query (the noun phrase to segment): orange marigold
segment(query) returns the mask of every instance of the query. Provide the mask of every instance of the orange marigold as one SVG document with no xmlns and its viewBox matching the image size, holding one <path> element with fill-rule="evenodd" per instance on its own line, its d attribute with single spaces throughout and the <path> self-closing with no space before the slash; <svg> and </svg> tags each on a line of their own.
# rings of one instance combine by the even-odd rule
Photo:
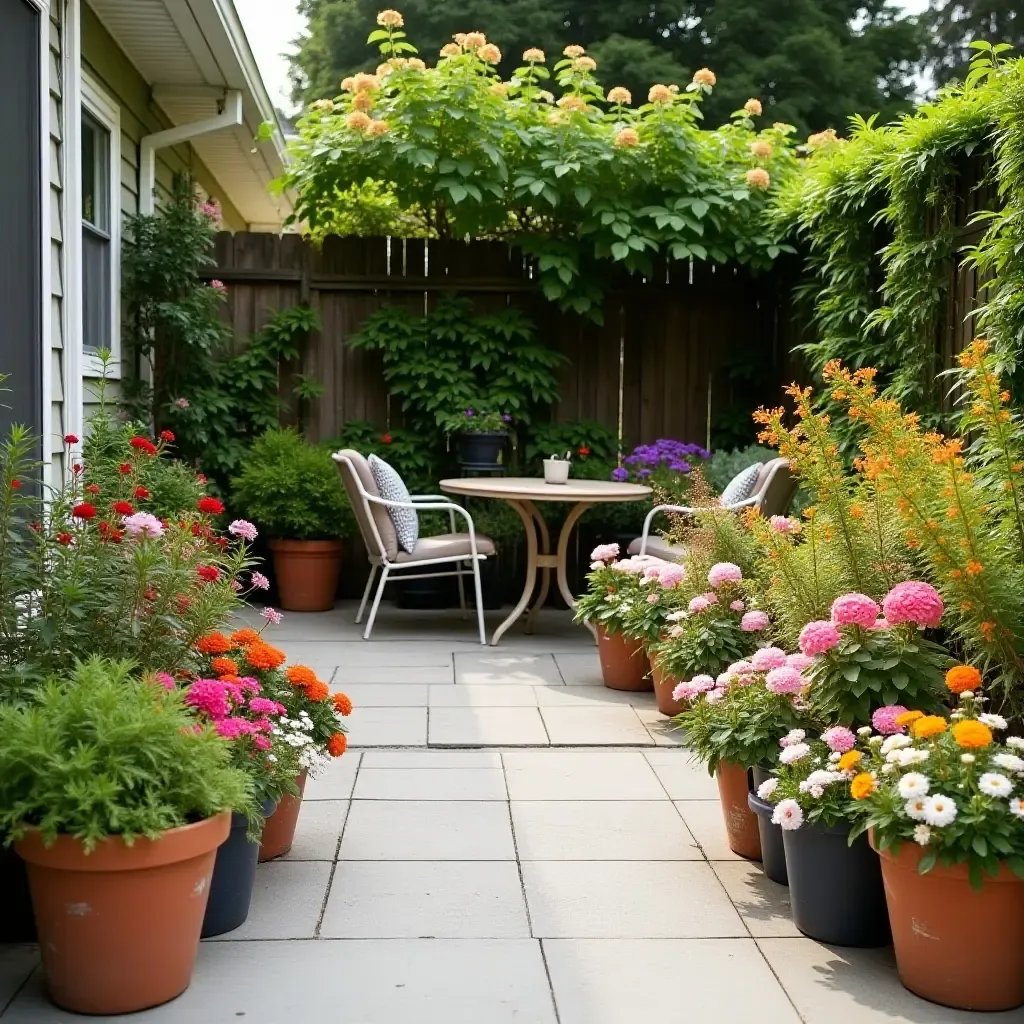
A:
<svg viewBox="0 0 1024 1024">
<path fill-rule="evenodd" d="M 316 674 L 312 669 L 304 665 L 292 665 L 286 671 L 286 677 L 293 686 L 302 687 L 309 686 L 318 681 Z"/>
<path fill-rule="evenodd" d="M 352 703 L 349 697 L 343 693 L 338 693 L 333 696 L 333 703 L 337 712 L 344 716 L 350 715 L 353 709 Z"/>
<path fill-rule="evenodd" d="M 261 641 L 253 644 L 246 650 L 245 657 L 249 664 L 260 670 L 272 670 L 281 666 L 286 661 L 286 655 L 278 649 Z"/>
<path fill-rule="evenodd" d="M 911 734 L 916 738 L 922 739 L 937 735 L 947 730 L 947 724 L 944 718 L 933 715 L 929 715 L 916 720 L 911 726 Z"/>
<path fill-rule="evenodd" d="M 329 695 L 329 690 L 327 685 L 319 680 L 315 680 L 311 683 L 303 687 L 306 696 L 312 701 L 319 702 L 326 700 Z"/>
<path fill-rule="evenodd" d="M 341 733 L 335 733 L 329 738 L 327 746 L 328 753 L 333 757 L 340 757 L 345 751 L 347 747 L 347 738 L 345 734 Z"/>
<path fill-rule="evenodd" d="M 838 763 L 838 766 L 841 771 L 850 771 L 860 764 L 862 759 L 862 755 L 860 751 L 854 750 L 850 750 L 843 754 Z"/>
<path fill-rule="evenodd" d="M 237 663 L 231 658 L 220 656 L 212 659 L 211 664 L 212 670 L 219 676 L 231 674 L 232 675 L 237 675 L 239 670 Z"/>
<path fill-rule="evenodd" d="M 911 710 L 898 715 L 895 720 L 896 725 L 903 727 L 911 725 L 921 718 L 925 717 L 923 712 L 919 710 Z"/>
<path fill-rule="evenodd" d="M 196 644 L 197 650 L 201 653 L 211 655 L 220 655 L 225 653 L 231 649 L 232 645 L 228 638 L 219 632 L 214 632 L 200 637 Z"/>
<path fill-rule="evenodd" d="M 982 678 L 980 672 L 975 667 L 966 665 L 956 665 L 949 669 L 945 676 L 945 685 L 952 693 L 959 694 L 964 692 L 977 690 L 982 684 Z"/>
<path fill-rule="evenodd" d="M 851 783 L 851 795 L 854 799 L 859 800 L 865 799 L 873 793 L 877 786 L 876 780 L 870 773 L 862 772 L 855 776 Z"/>
<path fill-rule="evenodd" d="M 218 677 L 219 681 L 237 685 L 240 681 L 240 677 L 236 674 L 230 673 L 225 673 Z"/>
<path fill-rule="evenodd" d="M 952 729 L 953 737 L 959 746 L 965 748 L 982 748 L 991 744 L 993 738 L 991 730 L 985 725 L 979 721 L 968 719 L 956 723 Z"/>
<path fill-rule="evenodd" d="M 259 632 L 250 628 L 243 628 L 234 632 L 230 635 L 230 639 L 235 646 L 240 647 L 247 647 L 254 643 L 260 642 L 261 638 Z"/>
</svg>

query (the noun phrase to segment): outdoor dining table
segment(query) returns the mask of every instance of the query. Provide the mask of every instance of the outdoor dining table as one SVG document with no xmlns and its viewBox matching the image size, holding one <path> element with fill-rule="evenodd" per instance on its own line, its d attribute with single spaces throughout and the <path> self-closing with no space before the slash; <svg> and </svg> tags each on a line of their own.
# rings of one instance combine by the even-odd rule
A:
<svg viewBox="0 0 1024 1024">
<path fill-rule="evenodd" d="M 567 557 L 570 536 L 579 516 L 598 503 L 641 501 L 650 495 L 652 489 L 641 485 L 608 481 L 570 479 L 566 484 L 548 484 L 542 478 L 494 477 L 488 478 L 457 478 L 442 480 L 439 485 L 442 491 L 459 496 L 503 500 L 515 510 L 523 522 L 526 536 L 527 564 L 523 592 L 515 608 L 493 633 L 489 644 L 497 645 L 503 634 L 526 612 L 535 588 L 538 570 L 542 572 L 540 592 L 528 615 L 526 632 L 532 632 L 533 618 L 546 601 L 550 588 L 551 570 L 555 570 L 558 589 L 571 610 L 575 605 L 575 598 L 567 583 Z M 555 550 L 551 550 L 550 532 L 538 506 L 540 502 L 572 503 L 573 507 L 563 523 Z"/>
</svg>

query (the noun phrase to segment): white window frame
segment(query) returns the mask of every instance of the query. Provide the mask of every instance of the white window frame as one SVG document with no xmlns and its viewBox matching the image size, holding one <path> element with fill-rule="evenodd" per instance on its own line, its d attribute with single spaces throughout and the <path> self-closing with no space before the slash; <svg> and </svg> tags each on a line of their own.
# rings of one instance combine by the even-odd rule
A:
<svg viewBox="0 0 1024 1024">
<path fill-rule="evenodd" d="M 120 110 L 118 105 L 90 74 L 83 69 L 81 73 L 81 108 L 110 133 L 109 168 L 109 225 L 111 266 L 110 271 L 111 293 L 109 297 L 111 336 L 106 346 L 112 353 L 107 372 L 108 378 L 117 379 L 121 377 L 121 305 L 120 282 L 121 244 L 121 188 L 120 183 L 121 161 Z M 83 301 L 77 302 L 77 344 L 81 353 L 81 372 L 85 378 L 100 378 L 103 374 L 102 362 L 94 353 L 84 349 Z M 82 183 L 81 131 L 77 131 L 77 172 L 75 186 L 75 200 L 76 214 L 73 223 L 77 232 L 82 232 L 81 189 Z M 75 270 L 75 284 L 84 300 L 82 247 L 80 238 L 77 247 L 78 261 Z"/>
</svg>

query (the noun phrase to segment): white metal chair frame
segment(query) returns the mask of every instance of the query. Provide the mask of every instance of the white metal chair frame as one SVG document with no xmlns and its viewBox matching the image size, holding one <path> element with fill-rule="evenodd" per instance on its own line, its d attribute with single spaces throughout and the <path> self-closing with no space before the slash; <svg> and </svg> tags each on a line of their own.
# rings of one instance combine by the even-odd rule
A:
<svg viewBox="0 0 1024 1024">
<path fill-rule="evenodd" d="M 367 508 L 367 518 L 378 553 L 367 551 L 371 568 L 355 621 L 356 625 L 361 622 L 377 572 L 381 569 L 381 574 L 362 639 L 369 639 L 385 586 L 390 582 L 415 578 L 419 579 L 457 577 L 461 609 L 466 612 L 464 577 L 473 575 L 480 643 L 486 645 L 479 564 L 488 556 L 478 552 L 475 525 L 471 515 L 465 508 L 442 495 L 427 494 L 410 496 L 410 502 L 399 502 L 368 493 L 348 457 L 335 454 L 331 457 L 338 463 L 345 463 Z M 466 522 L 470 544 L 470 555 L 449 555 L 403 563 L 394 562 L 389 559 L 375 520 L 369 509 L 370 503 L 392 508 L 409 508 L 419 511 L 448 511 L 452 534 L 459 532 L 456 528 L 456 515 L 460 515 Z M 451 571 L 424 573 L 410 570 L 440 564 L 455 564 L 456 568 Z M 471 568 L 466 568 L 464 563 L 471 563 Z"/>
</svg>

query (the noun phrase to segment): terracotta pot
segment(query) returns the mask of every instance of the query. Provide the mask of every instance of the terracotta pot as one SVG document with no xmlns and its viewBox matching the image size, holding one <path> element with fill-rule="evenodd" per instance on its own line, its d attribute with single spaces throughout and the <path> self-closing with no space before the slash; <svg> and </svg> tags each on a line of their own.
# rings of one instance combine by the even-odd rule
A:
<svg viewBox="0 0 1024 1024">
<path fill-rule="evenodd" d="M 301 807 L 308 772 L 303 771 L 295 780 L 299 790 L 297 797 L 287 794 L 282 797 L 275 810 L 266 818 L 260 842 L 258 861 L 263 862 L 283 855 L 291 849 Z"/>
<path fill-rule="evenodd" d="M 280 607 L 285 610 L 305 612 L 330 610 L 333 606 L 340 573 L 343 546 L 341 540 L 302 541 L 301 540 L 270 540 L 269 546 L 272 553 Z"/>
<path fill-rule="evenodd" d="M 896 855 L 890 850 L 880 851 L 882 875 L 900 981 L 912 992 L 933 1002 L 963 1010 L 988 1011 L 1010 1010 L 1024 1004 L 1024 882 L 1003 863 L 995 879 L 985 874 L 981 890 L 971 889 L 966 865 L 947 867 L 937 864 L 926 875 L 917 874 L 922 851 L 915 843 L 904 841 Z"/>
<path fill-rule="evenodd" d="M 649 691 L 654 688 L 650 675 L 650 665 L 642 641 L 629 639 L 620 633 L 609 633 L 604 627 L 598 625 L 598 650 L 604 684 L 611 689 L 631 691 Z"/>
<path fill-rule="evenodd" d="M 17 852 L 27 863 L 42 960 L 51 998 L 58 1005 L 73 1012 L 100 1015 L 134 1012 L 169 1001 L 189 987 L 218 846 L 228 837 L 231 815 L 227 812 L 195 824 L 167 831 L 159 840 L 138 839 L 129 847 L 117 836 L 103 840 L 91 854 L 84 853 L 80 840 L 61 835 L 49 849 L 35 830 L 14 844 Z"/>
<path fill-rule="evenodd" d="M 720 800 L 731 850 L 741 856 L 757 861 L 761 861 L 761 850 L 757 817 L 748 805 L 748 795 L 750 791 L 747 768 L 735 762 L 720 761 L 715 772 L 720 796 Z"/>
<path fill-rule="evenodd" d="M 650 657 L 651 673 L 658 710 L 664 715 L 673 717 L 681 713 L 684 709 L 684 703 L 673 699 L 672 693 L 679 680 L 668 676 L 663 671 L 657 658 Z"/>
</svg>

